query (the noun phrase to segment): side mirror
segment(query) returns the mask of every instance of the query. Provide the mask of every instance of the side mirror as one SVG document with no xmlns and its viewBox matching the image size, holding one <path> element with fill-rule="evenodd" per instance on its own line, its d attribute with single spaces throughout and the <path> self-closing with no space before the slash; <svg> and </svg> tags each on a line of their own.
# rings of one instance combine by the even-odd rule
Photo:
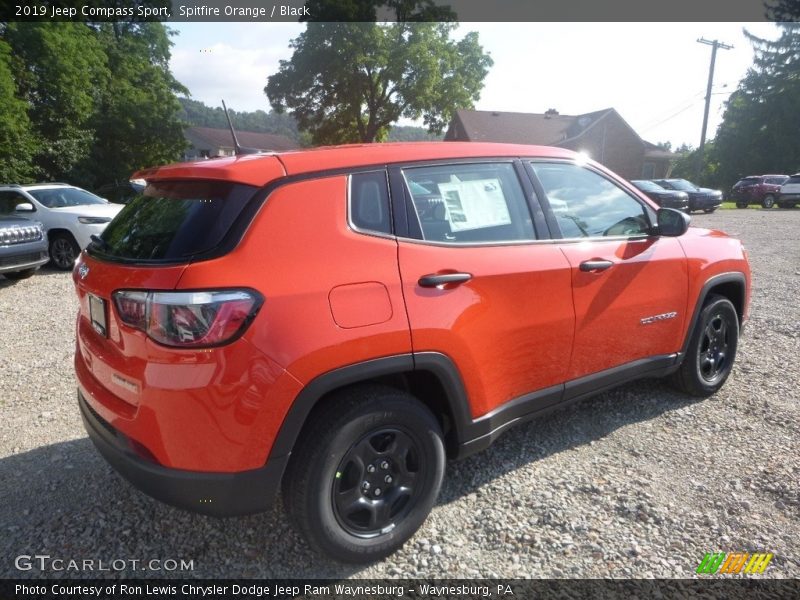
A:
<svg viewBox="0 0 800 600">
<path fill-rule="evenodd" d="M 676 237 L 685 234 L 689 227 L 691 220 L 690 216 L 684 212 L 668 208 L 660 208 L 657 212 L 657 234 L 663 236 Z"/>
<path fill-rule="evenodd" d="M 34 212 L 35 210 L 34 206 L 30 203 L 29 202 L 25 202 L 17 205 L 16 204 L 15 211 L 18 212 Z"/>
</svg>

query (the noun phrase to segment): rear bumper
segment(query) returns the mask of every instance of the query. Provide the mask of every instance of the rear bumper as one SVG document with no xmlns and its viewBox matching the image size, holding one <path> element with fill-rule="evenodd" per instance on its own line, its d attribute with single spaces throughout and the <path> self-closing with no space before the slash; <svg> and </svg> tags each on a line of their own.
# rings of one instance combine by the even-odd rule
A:
<svg viewBox="0 0 800 600">
<path fill-rule="evenodd" d="M 120 474 L 137 488 L 154 498 L 171 505 L 195 512 L 219 517 L 250 514 L 264 511 L 271 507 L 289 457 L 271 458 L 262 468 L 234 473 L 199 472 L 167 468 L 138 455 L 131 440 L 115 429 L 96 414 L 78 390 L 78 401 L 84 426 L 90 438 L 100 453 Z"/>
</svg>

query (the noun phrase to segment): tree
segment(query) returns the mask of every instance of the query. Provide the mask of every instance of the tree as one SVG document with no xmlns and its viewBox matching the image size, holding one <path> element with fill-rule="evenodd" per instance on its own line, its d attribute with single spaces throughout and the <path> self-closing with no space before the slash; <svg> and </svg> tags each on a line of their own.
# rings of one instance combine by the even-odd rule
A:
<svg viewBox="0 0 800 600">
<path fill-rule="evenodd" d="M 127 179 L 135 171 L 144 167 L 166 163 L 180 159 L 186 146 L 182 124 L 178 116 L 181 107 L 175 95 L 189 93 L 172 75 L 169 69 L 170 47 L 169 32 L 162 23 L 150 22 L 137 23 L 116 22 L 96 25 L 97 35 L 108 62 L 110 77 L 99 95 L 96 109 L 90 121 L 95 134 L 95 142 L 77 177 L 88 185 L 95 186 Z"/>
<path fill-rule="evenodd" d="M 768 19 L 775 21 L 792 21 L 800 19 L 800 0 L 771 0 L 765 3 L 767 10 L 766 15 Z"/>
<path fill-rule="evenodd" d="M 11 47 L 5 42 L 0 39 L 0 148 L 4 149 L 0 155 L 0 182 L 26 183 L 31 181 L 34 175 L 31 160 L 36 148 L 31 132 L 25 103 L 16 96 L 17 91 L 11 67 Z"/>
<path fill-rule="evenodd" d="M 93 30 L 83 23 L 59 22 L 39 22 L 33 23 L 11 22 L 6 25 L 3 36 L 13 52 L 11 68 L 17 87 L 17 97 L 29 107 L 28 115 L 37 144 L 32 167 L 37 178 L 67 179 L 72 169 L 89 154 L 93 140 L 93 133 L 89 121 L 94 112 L 99 91 L 104 88 L 109 75 L 105 55 Z"/>
<path fill-rule="evenodd" d="M 422 120 L 431 133 L 440 133 L 458 108 L 471 108 L 479 96 L 485 76 L 493 62 L 480 46 L 477 32 L 468 33 L 461 41 L 450 41 L 450 35 L 457 25 L 450 23 L 415 23 L 401 22 L 384 25 L 372 23 L 323 23 L 311 22 L 300 36 L 290 43 L 295 52 L 289 61 L 281 61 L 279 72 L 269 77 L 265 91 L 274 109 L 280 113 L 288 109 L 301 128 L 309 132 L 315 144 L 383 141 L 392 125 L 402 117 Z"/>
<path fill-rule="evenodd" d="M 257 110 L 253 112 L 240 112 L 227 108 L 234 126 L 237 130 L 259 132 L 283 135 L 295 141 L 301 141 L 296 121 L 289 114 L 279 114 L 273 111 L 268 113 L 262 110 Z M 182 108 L 179 115 L 180 119 L 191 126 L 195 126 L 228 129 L 228 124 L 222 107 L 210 107 L 201 102 L 187 98 L 178 98 Z"/>
<path fill-rule="evenodd" d="M 719 164 L 718 183 L 727 186 L 743 176 L 758 173 L 793 173 L 800 170 L 800 53 L 800 23 L 780 23 L 781 35 L 776 41 L 762 39 L 745 32 L 755 47 L 754 64 L 727 102 L 723 120 L 715 137 L 713 151 L 709 152 L 709 161 Z"/>
</svg>

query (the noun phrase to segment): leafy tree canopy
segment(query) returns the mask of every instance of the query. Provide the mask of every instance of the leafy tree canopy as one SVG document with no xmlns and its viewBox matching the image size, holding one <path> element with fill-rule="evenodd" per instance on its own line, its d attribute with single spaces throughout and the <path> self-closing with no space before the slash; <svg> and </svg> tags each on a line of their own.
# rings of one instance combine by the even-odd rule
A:
<svg viewBox="0 0 800 600">
<path fill-rule="evenodd" d="M 12 74 L 11 63 L 11 47 L 5 42 L 0 39 L 0 146 L 3 150 L 0 160 L 0 182 L 29 182 L 33 180 L 34 173 L 31 161 L 35 148 L 25 102 L 17 97 L 16 83 Z"/>
<path fill-rule="evenodd" d="M 715 183 L 727 187 L 742 176 L 767 173 L 794 173 L 800 171 L 800 63 L 800 23 L 780 23 L 781 35 L 775 42 L 747 34 L 755 49 L 754 64 L 727 102 L 723 120 L 715 137 L 713 147 L 706 155 L 707 168 L 716 164 Z"/>
<path fill-rule="evenodd" d="M 281 61 L 279 72 L 269 77 L 265 92 L 276 112 L 289 111 L 302 129 L 310 132 L 314 144 L 385 141 L 392 124 L 402 117 L 422 120 L 430 132 L 441 133 L 457 108 L 471 108 L 479 95 L 485 77 L 493 61 L 480 45 L 475 31 L 458 41 L 451 41 L 450 35 L 457 25 L 450 23 L 413 23 L 401 22 L 384 25 L 372 23 L 321 23 L 311 22 L 300 36 L 291 42 L 294 53 L 290 60 Z"/>
</svg>

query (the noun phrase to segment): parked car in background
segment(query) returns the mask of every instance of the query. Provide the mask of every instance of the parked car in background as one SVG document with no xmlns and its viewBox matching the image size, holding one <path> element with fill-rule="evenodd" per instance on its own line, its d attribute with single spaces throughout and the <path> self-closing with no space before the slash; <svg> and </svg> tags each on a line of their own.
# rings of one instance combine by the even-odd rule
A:
<svg viewBox="0 0 800 600">
<path fill-rule="evenodd" d="M 737 208 L 745 208 L 751 204 L 758 204 L 765 208 L 772 208 L 778 199 L 781 186 L 789 179 L 789 175 L 760 175 L 744 177 L 734 184 L 731 191 L 731 198 L 736 204 Z"/>
<path fill-rule="evenodd" d="M 689 211 L 701 210 L 707 213 L 712 213 L 722 204 L 722 191 L 699 187 L 686 179 L 675 179 L 657 179 L 653 180 L 656 184 L 667 189 L 687 192 L 689 199 Z"/>
<path fill-rule="evenodd" d="M 800 204 L 800 173 L 796 173 L 787 179 L 787 180 L 781 187 L 778 199 L 778 206 L 782 208 L 792 208 L 799 204 Z"/>
<path fill-rule="evenodd" d="M 0 273 L 10 280 L 17 280 L 29 277 L 42 265 L 48 262 L 47 243 L 41 223 L 10 214 L 10 210 L 6 212 L 4 205 L 0 201 Z"/>
<path fill-rule="evenodd" d="M 143 180 L 132 180 L 122 182 L 104 185 L 94 191 L 96 195 L 113 203 L 120 204 L 126 204 L 143 192 L 146 184 Z"/>
<path fill-rule="evenodd" d="M 670 376 L 684 393 L 707 398 L 721 388 L 734 365 L 740 327 L 748 317 L 751 272 L 741 243 L 721 232 L 690 228 L 688 214 L 662 207 L 599 164 L 563 148 L 450 142 L 357 145 L 162 166 L 141 172 L 149 185 L 82 254 L 72 275 L 79 300 L 74 361 L 80 410 L 87 432 L 101 454 L 133 484 L 165 502 L 211 515 L 239 515 L 267 510 L 276 491 L 283 489 L 286 511 L 312 547 L 344 562 L 371 562 L 389 555 L 416 532 L 435 503 L 448 457 L 461 458 L 484 449 L 512 425 L 638 377 Z"/>
<path fill-rule="evenodd" d="M 123 207 L 117 204 L 113 204 L 83 189 L 63 183 L 41 183 L 28 185 L 0 185 L 0 203 L 12 207 L 13 214 L 33 219 L 42 223 L 47 237 L 49 255 L 53 265 L 62 270 L 70 270 L 80 251 L 89 244 L 92 235 L 99 235 Z"/>
<path fill-rule="evenodd" d="M 685 212 L 689 212 L 689 198 L 687 192 L 666 189 L 654 182 L 649 180 L 631 180 L 631 183 L 638 189 L 644 193 L 661 207 L 677 209 Z"/>
</svg>

